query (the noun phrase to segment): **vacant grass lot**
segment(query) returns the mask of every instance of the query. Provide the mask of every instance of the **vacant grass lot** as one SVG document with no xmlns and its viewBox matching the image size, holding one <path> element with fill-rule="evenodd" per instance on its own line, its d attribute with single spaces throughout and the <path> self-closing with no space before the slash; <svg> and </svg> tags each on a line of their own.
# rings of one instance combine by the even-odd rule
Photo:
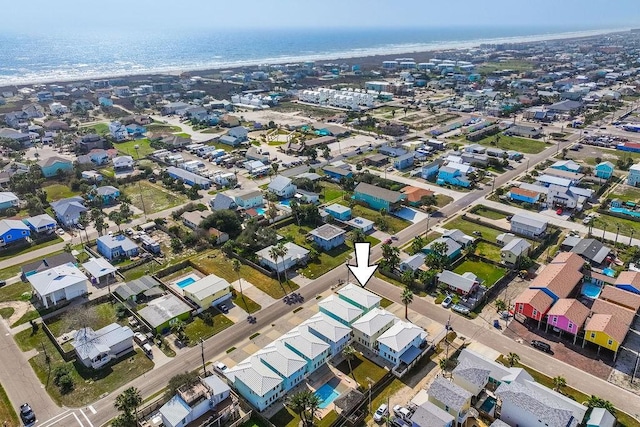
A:
<svg viewBox="0 0 640 427">
<path fill-rule="evenodd" d="M 383 368 L 370 361 L 357 352 L 351 363 L 353 374 L 349 371 L 348 361 L 344 360 L 337 365 L 337 368 L 345 374 L 353 378 L 355 375 L 355 379 L 363 389 L 367 389 L 369 385 L 367 378 L 368 377 L 375 382 L 377 382 L 386 374 L 386 370 Z"/>
<path fill-rule="evenodd" d="M 319 184 L 322 188 L 320 192 L 320 199 L 325 203 L 329 203 L 333 201 L 342 197 L 344 193 L 344 191 L 337 183 L 323 181 Z"/>
<path fill-rule="evenodd" d="M 492 260 L 497 262 L 501 262 L 501 256 L 500 247 L 495 246 L 490 244 L 486 242 L 479 242 L 476 246 L 475 254 Z"/>
<path fill-rule="evenodd" d="M 96 123 L 91 125 L 87 126 L 88 130 L 90 130 L 95 133 L 99 135 L 105 135 L 109 134 L 109 130 L 108 125 L 107 123 Z"/>
<path fill-rule="evenodd" d="M 640 235 L 640 222 L 631 219 L 621 218 L 604 214 L 600 214 L 593 223 L 593 227 L 602 230 L 610 232 L 615 232 L 619 229 L 620 236 L 631 236 L 632 231 L 635 236 Z M 597 237 L 602 237 L 602 232 L 597 230 L 593 230 L 593 235 Z M 617 242 L 629 243 L 623 240 L 619 238 Z"/>
<path fill-rule="evenodd" d="M 473 211 L 474 214 L 485 217 L 491 219 L 497 220 L 506 218 L 508 216 L 505 214 L 486 207 L 484 206 L 480 206 L 474 210 Z"/>
<path fill-rule="evenodd" d="M 478 231 L 482 233 L 482 237 L 487 240 L 491 241 L 495 241 L 497 236 L 502 233 L 502 231 L 482 225 L 478 224 L 468 221 L 461 217 L 458 217 L 452 221 L 448 222 L 444 227 L 448 229 L 458 229 L 468 235 L 473 236 L 473 231 Z"/>
<path fill-rule="evenodd" d="M 199 343 L 200 339 L 207 339 L 234 324 L 232 321 L 217 310 L 213 308 L 210 308 L 204 312 L 209 312 L 213 317 L 213 321 L 210 325 L 204 322 L 201 316 L 194 317 L 191 322 L 186 325 L 185 330 L 186 335 L 190 338 L 189 346 L 194 346 Z"/>
<path fill-rule="evenodd" d="M 377 224 L 378 220 L 382 217 L 380 213 L 370 208 L 359 205 L 355 205 L 352 209 L 352 217 L 362 217 L 369 220 L 373 221 Z M 402 230 L 411 224 L 409 222 L 400 218 L 394 216 L 387 213 L 384 217 L 389 227 L 388 232 L 394 234 Z M 339 203 L 346 205 L 345 203 Z"/>
<path fill-rule="evenodd" d="M 241 308 L 245 311 L 250 314 L 258 311 L 262 308 L 261 305 L 257 303 L 247 296 L 246 295 L 242 296 L 237 292 L 232 299 L 233 303 Z"/>
<path fill-rule="evenodd" d="M 72 191 L 70 187 L 66 185 L 60 184 L 53 184 L 43 187 L 43 189 L 47 195 L 47 201 L 51 202 L 54 201 L 79 195 L 79 192 Z"/>
<path fill-rule="evenodd" d="M 489 288 L 494 285 L 496 281 L 503 277 L 506 272 L 506 270 L 500 267 L 479 261 L 466 260 L 453 270 L 455 273 L 462 274 L 466 272 L 471 272 L 484 281 L 483 285 Z"/>
<path fill-rule="evenodd" d="M 17 301 L 29 301 L 31 294 L 31 284 L 23 282 L 18 282 L 13 284 L 4 286 L 5 287 L 0 288 L 0 302 Z M 27 298 L 23 298 L 22 294 L 29 294 Z"/>
<path fill-rule="evenodd" d="M 113 391 L 137 377 L 152 369 L 154 363 L 140 351 L 131 352 L 116 362 L 98 370 L 88 369 L 78 362 L 65 362 L 41 327 L 35 334 L 29 329 L 20 332 L 13 337 L 22 351 L 37 349 L 39 354 L 28 360 L 36 374 L 56 404 L 75 407 L 87 404 L 96 400 L 103 394 Z M 69 367 L 71 376 L 74 382 L 74 390 L 66 395 L 61 394 L 59 388 L 54 385 L 51 379 L 51 371 L 62 364 Z M 50 364 L 47 364 L 43 350 L 43 345 L 50 360 Z"/>
<path fill-rule="evenodd" d="M 640 201 L 640 188 L 637 188 L 626 185 L 623 185 L 616 187 L 616 191 L 607 196 L 612 199 L 618 198 L 622 201 L 629 201 L 637 203 Z"/>
<path fill-rule="evenodd" d="M 439 209 L 447 205 L 453 201 L 453 198 L 449 196 L 442 194 L 436 194 L 436 205 Z"/>
<path fill-rule="evenodd" d="M 279 285 L 278 280 L 267 276 L 247 265 L 242 263 L 240 273 L 241 277 L 272 297 L 278 299 L 300 287 L 291 281 Z M 230 282 L 237 280 L 238 276 L 236 272 L 233 271 L 231 262 L 218 248 L 205 252 L 193 258 L 193 262 L 202 270 L 207 274 L 214 274 Z"/>
<path fill-rule="evenodd" d="M 8 427 L 17 427 L 19 424 L 18 417 L 14 408 L 9 400 L 9 399 L 4 388 L 0 384 L 0 420 L 6 423 L 5 426 Z"/>
<path fill-rule="evenodd" d="M 102 328 L 116 321 L 115 306 L 113 302 L 109 301 L 96 305 L 85 305 L 68 310 L 61 315 L 51 320 L 46 322 L 52 333 L 57 337 L 61 336 L 65 333 L 85 327 L 85 326 L 93 328 L 95 330 Z"/>
<path fill-rule="evenodd" d="M 141 158 L 145 157 L 157 149 L 150 147 L 150 142 L 148 138 L 139 139 L 123 142 L 114 143 L 114 147 L 123 154 L 131 156 L 135 159 Z M 138 146 L 138 150 L 135 149 L 136 144 Z"/>
<path fill-rule="evenodd" d="M 514 150 L 522 153 L 531 154 L 535 154 L 539 153 L 549 146 L 543 140 L 539 140 L 505 135 L 500 134 L 498 144 L 495 144 L 496 136 L 489 136 L 478 141 L 477 143 L 485 146 L 499 148 L 505 150 Z"/>
<path fill-rule="evenodd" d="M 172 192 L 152 183 L 145 181 L 139 181 L 139 182 L 125 187 L 121 187 L 122 192 L 130 198 L 133 205 L 138 209 L 143 210 L 142 200 L 141 196 L 144 200 L 144 208 L 148 214 L 159 212 L 186 203 L 187 199 L 184 195 Z"/>
<path fill-rule="evenodd" d="M 152 132 L 156 132 L 160 133 L 164 132 L 169 133 L 177 132 L 181 132 L 182 130 L 180 127 L 166 124 L 157 123 L 153 123 L 145 126 L 148 131 Z"/>
</svg>

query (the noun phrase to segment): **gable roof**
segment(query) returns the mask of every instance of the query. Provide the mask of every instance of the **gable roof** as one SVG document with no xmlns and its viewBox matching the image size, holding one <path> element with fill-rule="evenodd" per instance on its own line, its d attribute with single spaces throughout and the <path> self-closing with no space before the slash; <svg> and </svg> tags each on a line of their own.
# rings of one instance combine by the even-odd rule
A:
<svg viewBox="0 0 640 427">
<path fill-rule="evenodd" d="M 292 183 L 292 180 L 282 175 L 278 175 L 269 183 L 268 188 L 270 190 L 277 191 L 281 191 L 285 189 L 286 187 Z"/>
<path fill-rule="evenodd" d="M 70 263 L 73 264 L 77 261 L 74 256 L 67 252 L 62 252 L 62 253 L 41 259 L 27 264 L 23 264 L 21 268 L 22 273 L 24 274 L 32 272 L 39 272 L 58 266 Z"/>
<path fill-rule="evenodd" d="M 139 278 L 125 283 L 116 288 L 115 292 L 123 299 L 127 299 L 133 296 L 138 295 L 147 291 L 155 287 L 160 286 L 160 282 L 159 282 L 151 276 L 146 275 Z"/>
<path fill-rule="evenodd" d="M 452 426 L 455 419 L 452 415 L 440 408 L 431 402 L 427 401 L 417 407 L 410 419 L 413 424 L 419 426 L 439 427 Z"/>
<path fill-rule="evenodd" d="M 225 194 L 221 193 L 217 193 L 210 201 L 210 205 L 213 210 L 221 210 L 230 209 L 235 206 L 235 202 L 233 198 Z"/>
<path fill-rule="evenodd" d="M 348 323 L 350 323 L 361 316 L 363 312 L 361 309 L 339 298 L 334 294 L 333 294 L 321 300 L 318 304 L 319 307 L 333 314 Z"/>
<path fill-rule="evenodd" d="M 463 275 L 448 270 L 444 270 L 437 275 L 438 281 L 446 284 L 451 287 L 461 290 L 466 293 L 470 292 L 473 287 L 478 281 L 477 277 L 471 273 L 466 273 Z"/>
<path fill-rule="evenodd" d="M 529 380 L 533 380 L 526 370 L 519 368 L 508 367 L 486 357 L 468 348 L 464 348 L 460 353 L 457 360 L 462 363 L 464 360 L 472 366 L 488 370 L 490 377 L 497 381 L 504 382 L 520 381 Z"/>
<path fill-rule="evenodd" d="M 591 238 L 584 238 L 579 241 L 570 251 L 584 257 L 592 261 L 597 264 L 602 263 L 611 250 L 599 241 L 595 239 Z"/>
<path fill-rule="evenodd" d="M 52 166 L 57 163 L 72 164 L 71 160 L 67 159 L 57 156 L 52 156 L 45 159 L 43 159 L 37 162 L 38 165 L 42 168 Z"/>
<path fill-rule="evenodd" d="M 39 295 L 43 296 L 48 295 L 79 283 L 86 282 L 87 278 L 76 266 L 71 263 L 68 263 L 63 265 L 57 266 L 32 275 L 28 276 L 28 280 L 37 291 Z"/>
<path fill-rule="evenodd" d="M 381 297 L 359 286 L 352 283 L 348 283 L 347 285 L 340 289 L 337 293 L 342 299 L 346 298 L 354 302 L 360 306 L 369 309 L 379 304 L 381 300 Z"/>
<path fill-rule="evenodd" d="M 283 382 L 282 378 L 268 367 L 262 363 L 247 363 L 242 365 L 239 369 L 233 371 L 233 375 L 243 383 L 251 390 L 259 396 L 263 396 L 273 389 L 282 384 Z"/>
<path fill-rule="evenodd" d="M 548 222 L 546 220 L 542 220 L 535 218 L 528 214 L 517 214 L 512 217 L 511 221 L 512 226 L 514 223 L 528 226 L 536 228 L 545 228 Z"/>
<path fill-rule="evenodd" d="M 139 312 L 140 316 L 144 318 L 153 328 L 155 328 L 172 319 L 180 315 L 191 311 L 191 307 L 174 295 L 166 295 L 150 301 L 146 307 L 142 308 Z"/>
<path fill-rule="evenodd" d="M 490 370 L 483 367 L 472 364 L 469 359 L 464 359 L 456 366 L 452 372 L 454 377 L 460 377 L 477 387 L 482 388 L 486 385 L 491 373 Z"/>
<path fill-rule="evenodd" d="M 351 335 L 351 328 L 326 315 L 327 314 L 319 312 L 301 324 L 301 327 L 306 327 L 311 333 L 315 332 L 314 335 L 318 334 L 335 343 L 337 343 L 347 336 Z"/>
<path fill-rule="evenodd" d="M 10 192 L 0 192 L 0 203 L 14 202 L 19 200 L 19 199 L 14 193 Z"/>
<path fill-rule="evenodd" d="M 433 246 L 437 243 L 445 243 L 447 246 L 446 256 L 450 257 L 450 256 L 463 247 L 457 242 L 454 239 L 442 237 L 439 237 L 430 243 L 426 245 L 423 249 L 427 249 L 431 250 Z"/>
<path fill-rule="evenodd" d="M 212 274 L 210 274 L 188 285 L 184 290 L 190 294 L 194 295 L 201 301 L 208 297 L 217 293 L 225 289 L 231 289 L 231 284 L 227 280 Z"/>
<path fill-rule="evenodd" d="M 30 224 L 35 228 L 39 228 L 45 226 L 53 224 L 57 224 L 57 222 L 49 215 L 47 213 L 27 218 L 24 221 L 25 223 Z"/>
<path fill-rule="evenodd" d="M 269 367 L 284 378 L 287 378 L 306 366 L 306 361 L 288 348 L 281 341 L 275 341 L 256 353 L 254 356 L 258 358 Z"/>
<path fill-rule="evenodd" d="M 382 329 L 390 324 L 399 320 L 398 317 L 384 309 L 378 308 L 376 307 L 351 324 L 352 328 L 361 332 L 370 337 L 378 333 Z"/>
<path fill-rule="evenodd" d="M 633 322 L 636 313 L 631 310 L 607 301 L 596 299 L 591 308 L 591 312 L 599 314 L 609 314 L 616 318 L 624 324 L 628 326 Z"/>
<path fill-rule="evenodd" d="M 510 189 L 510 193 L 520 195 L 525 197 L 534 198 L 538 197 L 540 194 L 540 192 L 535 191 L 522 188 L 518 187 L 513 187 Z"/>
<path fill-rule="evenodd" d="M 520 238 L 514 238 L 507 243 L 502 249 L 501 247 L 501 252 L 510 252 L 517 256 L 519 256 L 526 250 L 531 247 L 530 243 L 524 239 Z"/>
<path fill-rule="evenodd" d="M 406 195 L 398 191 L 394 191 L 372 185 L 367 183 L 361 182 L 354 188 L 354 193 L 360 193 L 372 196 L 390 203 L 395 203 L 406 198 Z"/>
<path fill-rule="evenodd" d="M 117 271 L 117 268 L 112 265 L 105 259 L 101 257 L 96 258 L 92 258 L 81 266 L 93 277 L 98 279 L 109 274 L 111 274 Z"/>
<path fill-rule="evenodd" d="M 621 306 L 632 310 L 636 313 L 640 307 L 640 295 L 614 286 L 603 286 L 599 299 L 601 299 Z"/>
<path fill-rule="evenodd" d="M 564 298 L 568 297 L 575 287 L 582 279 L 583 275 L 580 271 L 585 262 L 576 254 L 569 252 L 564 252 L 557 255 L 530 284 L 529 288 L 536 289 L 541 289 L 545 288 L 552 292 L 558 298 Z"/>
<path fill-rule="evenodd" d="M 427 391 L 430 397 L 456 411 L 456 412 L 460 412 L 465 405 L 472 397 L 473 394 L 454 383 L 438 375 Z"/>
<path fill-rule="evenodd" d="M 622 271 L 619 275 L 615 283 L 616 286 L 623 285 L 631 285 L 636 289 L 640 290 L 640 272 L 632 271 Z"/>
<path fill-rule="evenodd" d="M 553 299 L 543 291 L 538 289 L 533 289 L 529 288 L 524 290 L 519 296 L 514 299 L 514 304 L 527 304 L 531 306 L 539 312 L 543 314 L 546 313 L 553 303 Z"/>
<path fill-rule="evenodd" d="M 0 236 L 4 234 L 13 230 L 24 231 L 30 231 L 29 227 L 23 222 L 18 220 L 2 219 L 4 220 L 0 220 Z"/>
<path fill-rule="evenodd" d="M 580 328 L 583 325 L 589 314 L 589 309 L 579 301 L 575 299 L 569 299 L 563 298 L 556 301 L 554 305 L 547 311 L 547 316 L 564 316 L 575 325 Z"/>
<path fill-rule="evenodd" d="M 123 251 L 127 252 L 139 248 L 136 244 L 127 237 L 121 234 L 116 235 L 106 235 L 100 236 L 97 240 L 108 248 L 113 249 L 120 247 Z"/>
<path fill-rule="evenodd" d="M 298 245 L 292 242 L 288 242 L 283 245 L 287 250 L 286 254 L 284 255 L 284 259 L 280 258 L 277 261 L 273 259 L 270 253 L 271 247 L 272 249 L 274 245 L 269 246 L 258 251 L 255 253 L 258 257 L 271 262 L 275 264 L 278 262 L 285 262 L 292 259 L 297 260 L 303 259 L 309 254 L 309 250 Z"/>
<path fill-rule="evenodd" d="M 133 335 L 133 331 L 127 326 L 122 326 L 117 323 L 113 323 L 95 331 L 89 327 L 82 328 L 76 332 L 72 344 L 76 352 L 81 359 L 92 359 L 100 355 L 101 353 L 110 352 L 112 347 L 124 341 L 132 339 Z"/>
<path fill-rule="evenodd" d="M 280 338 L 279 340 L 285 344 L 290 348 L 296 351 L 306 359 L 311 361 L 315 359 L 330 348 L 329 345 L 311 333 L 305 327 L 299 327 L 293 329 Z"/>
</svg>

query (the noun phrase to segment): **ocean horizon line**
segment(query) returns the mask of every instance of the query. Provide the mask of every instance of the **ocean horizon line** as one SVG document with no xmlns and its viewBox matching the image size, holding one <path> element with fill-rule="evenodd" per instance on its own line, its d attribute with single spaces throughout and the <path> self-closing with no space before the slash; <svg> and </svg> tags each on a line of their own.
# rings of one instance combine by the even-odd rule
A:
<svg viewBox="0 0 640 427">
<path fill-rule="evenodd" d="M 93 79 L 102 79 L 151 75 L 173 75 L 188 72 L 211 71 L 244 67 L 314 61 L 326 61 L 351 60 L 375 56 L 420 54 L 436 51 L 474 48 L 483 44 L 520 43 L 582 38 L 629 31 L 632 27 L 580 30 L 561 32 L 550 32 L 526 35 L 465 39 L 461 40 L 437 41 L 423 43 L 399 43 L 373 47 L 368 47 L 303 54 L 294 54 L 242 60 L 220 61 L 222 55 L 212 55 L 213 61 L 172 64 L 148 67 L 128 61 L 115 61 L 121 68 L 89 71 L 90 64 L 77 64 L 71 69 L 64 69 L 60 65 L 49 71 L 29 74 L 27 69 L 15 70 L 26 72 L 20 76 L 0 76 L 0 87 L 33 85 L 38 84 L 65 83 Z"/>
</svg>

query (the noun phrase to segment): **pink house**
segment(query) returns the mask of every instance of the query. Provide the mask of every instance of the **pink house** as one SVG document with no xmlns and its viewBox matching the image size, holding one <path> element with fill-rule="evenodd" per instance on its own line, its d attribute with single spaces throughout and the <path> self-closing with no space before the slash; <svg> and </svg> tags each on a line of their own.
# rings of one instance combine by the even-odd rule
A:
<svg viewBox="0 0 640 427">
<path fill-rule="evenodd" d="M 589 314 L 589 309 L 584 305 L 575 299 L 562 298 L 557 300 L 547 313 L 547 331 L 550 326 L 560 330 L 560 334 L 564 331 L 574 335 L 574 345 L 576 340 L 578 331 L 582 328 Z"/>
</svg>

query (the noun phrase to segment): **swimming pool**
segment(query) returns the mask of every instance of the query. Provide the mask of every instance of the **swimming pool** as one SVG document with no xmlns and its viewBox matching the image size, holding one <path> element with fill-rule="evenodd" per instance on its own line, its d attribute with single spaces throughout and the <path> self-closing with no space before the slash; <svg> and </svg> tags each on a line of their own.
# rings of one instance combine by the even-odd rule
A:
<svg viewBox="0 0 640 427">
<path fill-rule="evenodd" d="M 326 383 L 322 386 L 314 393 L 320 400 L 319 408 L 324 409 L 328 407 L 340 394 L 335 388 L 338 384 L 332 385 L 333 380 Z"/>
<path fill-rule="evenodd" d="M 581 290 L 581 294 L 587 297 L 592 299 L 596 299 L 600 294 L 601 292 L 601 288 L 600 286 L 593 283 L 584 283 Z"/>
<path fill-rule="evenodd" d="M 496 399 L 490 396 L 488 396 L 481 406 L 480 410 L 488 414 L 493 415 L 491 411 L 493 410 L 496 404 Z"/>
<path fill-rule="evenodd" d="M 290 207 L 290 199 L 286 199 L 286 200 L 279 201 L 278 204 L 279 204 L 286 207 Z"/>
<path fill-rule="evenodd" d="M 260 208 L 256 208 L 256 212 L 260 215 L 264 215 L 266 213 L 266 209 L 262 207 Z"/>
<path fill-rule="evenodd" d="M 198 279 L 193 276 L 188 276 L 174 283 L 178 286 L 178 287 L 182 289 L 191 284 L 197 281 L 197 280 Z"/>
<path fill-rule="evenodd" d="M 610 277 L 615 277 L 615 270 L 611 268 L 608 267 L 603 269 L 603 274 L 604 274 Z"/>
<path fill-rule="evenodd" d="M 610 207 L 610 209 L 609 209 L 611 212 L 620 213 L 630 216 L 636 217 L 640 217 L 640 212 L 633 211 L 626 208 L 616 207 Z"/>
</svg>

